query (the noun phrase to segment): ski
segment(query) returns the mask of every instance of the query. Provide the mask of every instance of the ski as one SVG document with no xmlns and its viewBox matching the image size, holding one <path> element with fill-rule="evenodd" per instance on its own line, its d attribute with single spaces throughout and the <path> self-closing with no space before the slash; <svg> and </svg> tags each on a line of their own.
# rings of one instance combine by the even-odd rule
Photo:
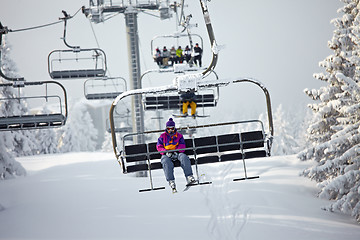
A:
<svg viewBox="0 0 360 240">
<path fill-rule="evenodd" d="M 188 190 L 193 186 L 203 185 L 208 184 L 212 184 L 212 182 L 200 182 L 196 181 L 195 183 L 191 183 L 187 184 L 183 191 L 184 192 Z"/>
</svg>

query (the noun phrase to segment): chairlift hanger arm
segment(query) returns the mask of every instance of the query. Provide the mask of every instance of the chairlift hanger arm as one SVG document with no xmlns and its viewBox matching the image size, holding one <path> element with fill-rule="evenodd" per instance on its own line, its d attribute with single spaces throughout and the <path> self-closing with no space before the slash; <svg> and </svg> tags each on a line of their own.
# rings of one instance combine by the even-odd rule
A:
<svg viewBox="0 0 360 240">
<path fill-rule="evenodd" d="M 210 65 L 202 74 L 204 75 L 208 72 L 214 69 L 217 63 L 218 55 L 217 51 L 216 50 L 216 42 L 213 29 L 212 26 L 208 10 L 206 2 L 207 0 L 200 0 L 200 3 L 202 10 L 205 22 L 209 37 L 212 51 L 213 53 L 212 61 Z"/>
<path fill-rule="evenodd" d="M 59 18 L 59 19 L 64 21 L 64 25 L 63 38 L 62 38 L 64 43 L 66 46 L 75 50 L 81 49 L 80 48 L 80 46 L 72 46 L 67 43 L 66 38 L 67 24 L 67 20 L 72 18 L 71 16 L 66 13 L 66 11 L 62 10 L 62 12 L 64 15 L 64 17 L 63 18 Z"/>
</svg>

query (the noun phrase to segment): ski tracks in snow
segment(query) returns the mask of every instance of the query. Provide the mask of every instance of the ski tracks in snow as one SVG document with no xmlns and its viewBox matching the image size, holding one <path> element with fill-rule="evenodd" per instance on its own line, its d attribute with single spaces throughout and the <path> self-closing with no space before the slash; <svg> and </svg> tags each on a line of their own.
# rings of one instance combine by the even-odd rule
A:
<svg viewBox="0 0 360 240">
<path fill-rule="evenodd" d="M 240 233 L 246 225 L 251 215 L 250 213 L 250 209 L 243 209 L 243 208 L 237 199 L 231 198 L 231 191 L 229 188 L 232 182 L 230 171 L 233 169 L 234 163 L 227 163 L 222 166 L 217 166 L 215 171 L 213 171 L 213 179 L 215 180 L 211 186 L 206 188 L 202 188 L 202 192 L 205 198 L 206 203 L 210 213 L 210 220 L 207 227 L 210 235 L 214 239 L 228 240 L 239 239 Z"/>
</svg>

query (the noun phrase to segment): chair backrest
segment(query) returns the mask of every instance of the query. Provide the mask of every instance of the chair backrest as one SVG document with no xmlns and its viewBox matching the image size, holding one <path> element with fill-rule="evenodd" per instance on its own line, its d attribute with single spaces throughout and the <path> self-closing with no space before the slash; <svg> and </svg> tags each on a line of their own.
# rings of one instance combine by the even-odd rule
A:
<svg viewBox="0 0 360 240">
<path fill-rule="evenodd" d="M 144 106 L 144 110 L 170 109 L 177 109 L 181 107 L 182 106 L 182 102 L 179 96 L 180 95 L 171 95 L 167 96 L 146 96 L 143 100 Z M 213 107 L 217 105 L 217 101 L 215 99 L 215 95 L 213 94 L 197 94 L 196 97 L 195 102 L 197 103 L 197 107 Z"/>
</svg>

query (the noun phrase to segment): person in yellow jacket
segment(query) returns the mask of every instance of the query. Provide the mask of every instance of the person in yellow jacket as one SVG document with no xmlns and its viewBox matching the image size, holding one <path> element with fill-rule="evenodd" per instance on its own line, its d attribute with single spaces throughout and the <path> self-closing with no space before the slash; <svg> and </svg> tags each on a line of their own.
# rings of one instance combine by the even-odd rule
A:
<svg viewBox="0 0 360 240">
<path fill-rule="evenodd" d="M 182 51 L 181 47 L 180 45 L 176 51 L 177 61 L 177 62 L 182 63 L 183 63 L 184 58 L 183 53 L 183 49 Z"/>
</svg>

